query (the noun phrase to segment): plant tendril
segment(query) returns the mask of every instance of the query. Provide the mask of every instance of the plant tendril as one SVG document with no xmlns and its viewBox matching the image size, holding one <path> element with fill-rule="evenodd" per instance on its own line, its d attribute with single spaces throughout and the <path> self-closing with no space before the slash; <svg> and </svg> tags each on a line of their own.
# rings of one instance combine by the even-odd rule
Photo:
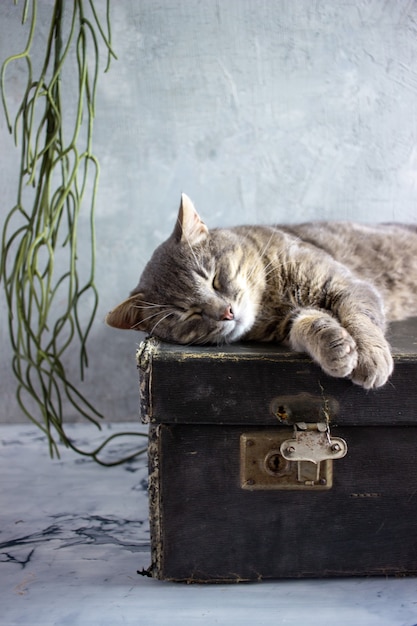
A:
<svg viewBox="0 0 417 626">
<path fill-rule="evenodd" d="M 59 456 L 58 440 L 76 452 L 106 466 L 117 465 L 145 452 L 144 447 L 122 459 L 107 461 L 99 457 L 108 444 L 119 436 L 147 436 L 143 433 L 117 433 L 110 436 L 93 451 L 82 450 L 66 435 L 64 425 L 64 400 L 68 401 L 78 414 L 99 428 L 102 415 L 77 389 L 67 376 L 63 356 L 76 339 L 79 344 L 81 380 L 88 365 L 87 342 L 98 306 L 98 293 L 94 283 L 95 269 L 95 202 L 100 172 L 98 160 L 92 152 L 92 136 L 99 65 L 99 41 L 103 41 L 107 54 L 106 73 L 110 66 L 111 58 L 116 58 L 111 41 L 110 0 L 106 0 L 105 26 L 100 19 L 93 0 L 87 0 L 92 19 L 87 17 L 85 0 L 75 0 L 66 4 L 64 0 L 55 0 L 40 75 L 35 79 L 31 54 L 37 22 L 38 0 L 25 0 L 22 16 L 22 24 L 30 21 L 27 41 L 23 51 L 6 58 L 0 72 L 1 97 L 8 128 L 21 152 L 16 205 L 6 215 L 1 241 L 0 279 L 3 283 L 8 311 L 9 334 L 13 351 L 12 370 L 18 382 L 16 396 L 21 411 L 46 435 L 51 456 Z M 12 62 L 26 62 L 26 86 L 13 123 L 9 113 L 5 88 L 7 68 Z M 78 263 L 78 234 L 81 211 L 89 193 L 89 228 L 91 245 L 89 274 L 85 280 L 81 278 Z M 63 72 L 70 54 L 75 57 L 74 65 L 78 74 L 75 113 L 71 129 L 67 130 L 68 118 L 61 93 Z M 67 269 L 59 275 L 54 261 L 61 257 L 65 250 Z M 64 7 L 71 17 L 64 30 Z M 85 322 L 86 302 L 89 306 L 88 318 Z"/>
</svg>

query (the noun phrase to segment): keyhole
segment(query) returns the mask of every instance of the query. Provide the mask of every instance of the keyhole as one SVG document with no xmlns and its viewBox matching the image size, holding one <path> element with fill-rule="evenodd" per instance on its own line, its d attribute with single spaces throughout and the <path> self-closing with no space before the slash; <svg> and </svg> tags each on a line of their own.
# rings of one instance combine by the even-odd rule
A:
<svg viewBox="0 0 417 626">
<path fill-rule="evenodd" d="M 269 470 L 275 473 L 279 471 L 280 471 L 282 463 L 282 461 L 281 463 L 282 458 L 280 455 L 276 454 L 272 454 L 268 459 L 267 463 L 268 465 Z"/>
<path fill-rule="evenodd" d="M 271 450 L 265 458 L 264 463 L 266 471 L 270 474 L 276 476 L 281 476 L 288 472 L 289 463 L 279 452 L 275 450 Z"/>
</svg>

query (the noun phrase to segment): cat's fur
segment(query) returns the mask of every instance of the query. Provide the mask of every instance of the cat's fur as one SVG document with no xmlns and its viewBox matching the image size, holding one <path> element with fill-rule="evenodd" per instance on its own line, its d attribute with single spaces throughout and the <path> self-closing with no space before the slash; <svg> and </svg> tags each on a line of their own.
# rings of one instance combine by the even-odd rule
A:
<svg viewBox="0 0 417 626">
<path fill-rule="evenodd" d="M 417 314 L 417 226 L 394 224 L 372 226 L 345 222 L 322 222 L 288 226 L 248 226 L 209 230 L 201 220 L 190 199 L 183 195 L 176 225 L 170 238 L 156 249 L 131 296 L 108 314 L 106 321 L 111 326 L 145 331 L 164 340 L 184 344 L 219 344 L 245 340 L 285 342 L 295 350 L 306 352 L 331 376 L 346 377 L 365 388 L 375 388 L 384 384 L 392 372 L 393 364 L 389 346 L 384 336 L 386 321 L 402 319 Z"/>
</svg>

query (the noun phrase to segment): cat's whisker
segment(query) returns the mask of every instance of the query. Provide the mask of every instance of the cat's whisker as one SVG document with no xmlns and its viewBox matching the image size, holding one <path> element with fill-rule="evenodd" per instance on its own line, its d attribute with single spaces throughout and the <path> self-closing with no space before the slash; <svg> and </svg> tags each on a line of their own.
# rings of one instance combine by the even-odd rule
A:
<svg viewBox="0 0 417 626">
<path fill-rule="evenodd" d="M 290 265 L 290 261 L 286 261 L 284 262 L 279 258 L 281 257 L 277 255 L 277 256 L 269 261 L 263 268 L 264 274 L 266 278 L 272 271 L 272 273 L 277 271 L 277 269 L 281 269 L 286 267 Z"/>
<path fill-rule="evenodd" d="M 257 258 L 255 262 L 251 267 L 247 277 L 248 282 L 252 277 L 255 272 L 260 269 L 261 270 L 262 270 L 263 264 L 262 258 Z"/>
<path fill-rule="evenodd" d="M 275 228 L 273 228 L 267 241 L 258 252 L 255 262 L 251 267 L 249 272 L 246 278 L 249 282 L 254 273 L 259 270 L 263 271 L 266 279 L 269 274 L 269 267 L 272 267 L 272 273 L 276 269 L 277 262 L 287 251 L 291 244 L 291 243 L 284 247 L 282 251 L 277 255 L 274 249 L 274 258 L 272 259 L 264 266 L 264 259 L 267 255 L 269 249 L 275 245 L 274 239 L 278 236 L 282 236 L 282 232 Z M 249 234 L 242 236 L 243 243 L 247 242 L 251 239 Z M 284 267 L 283 263 L 280 267 Z M 300 239 L 294 237 L 294 239 Z"/>
<path fill-rule="evenodd" d="M 191 341 L 187 342 L 186 346 L 199 345 L 203 345 L 212 344 L 214 339 L 216 338 L 217 334 L 216 334 L 212 339 L 211 334 L 208 335 L 206 331 Z M 204 339 L 204 341 L 200 340 Z"/>
<path fill-rule="evenodd" d="M 146 305 L 141 307 L 136 304 L 132 305 L 134 308 L 138 308 L 155 307 L 166 308 L 170 306 L 171 305 L 157 303 L 153 302 L 149 302 L 144 300 L 139 300 L 139 301 L 142 305 Z"/>
<path fill-rule="evenodd" d="M 270 236 L 265 244 L 259 252 L 259 255 L 261 258 L 265 256 L 268 250 L 272 245 L 273 243 L 273 239 L 277 236 L 278 232 L 276 230 L 272 230 Z"/>
<path fill-rule="evenodd" d="M 266 269 L 264 276 L 266 280 L 267 280 L 270 275 L 272 275 L 276 274 L 278 268 L 281 270 L 291 265 L 291 261 L 288 261 L 284 263 L 276 263 L 274 259 L 266 266 L 265 267 L 265 271 Z"/>
<path fill-rule="evenodd" d="M 148 316 L 144 318 L 141 318 L 140 320 L 134 327 L 149 321 L 149 320 L 165 313 L 164 311 L 157 311 L 159 312 L 155 312 Z M 173 311 L 171 311 L 168 315 L 174 314 L 173 313 Z M 158 323 L 161 321 L 163 320 L 159 320 Z"/>
<path fill-rule="evenodd" d="M 138 322 L 131 326 L 132 331 L 133 330 L 138 328 L 141 327 L 144 322 L 146 322 L 153 317 L 154 317 L 158 314 L 153 314 L 155 315 L 142 319 L 142 318 L 138 320 Z"/>
<path fill-rule="evenodd" d="M 278 233 L 274 230 L 273 230 L 268 240 L 263 248 L 260 252 L 260 256 L 264 256 L 269 248 L 272 244 L 273 237 L 274 238 L 277 234 Z"/>
<path fill-rule="evenodd" d="M 204 333 L 192 341 L 187 342 L 186 346 L 200 345 L 204 345 L 208 343 L 209 343 L 209 341 L 206 337 L 205 333 Z M 201 341 L 202 338 L 206 339 L 203 341 Z"/>
<path fill-rule="evenodd" d="M 175 312 L 176 311 L 172 310 L 162 317 L 153 327 L 150 332 L 151 335 L 154 334 L 156 327 L 162 322 L 169 317 L 175 314 Z"/>
<path fill-rule="evenodd" d="M 274 261 L 271 260 L 264 268 L 264 274 L 265 278 L 268 278 L 269 275 L 275 272 L 275 266 L 276 268 Z"/>
<path fill-rule="evenodd" d="M 166 308 L 170 307 L 170 305 L 154 304 L 145 304 L 144 306 L 134 305 L 133 304 L 132 308 L 137 309 L 141 309 L 146 310 L 154 308 Z"/>
</svg>

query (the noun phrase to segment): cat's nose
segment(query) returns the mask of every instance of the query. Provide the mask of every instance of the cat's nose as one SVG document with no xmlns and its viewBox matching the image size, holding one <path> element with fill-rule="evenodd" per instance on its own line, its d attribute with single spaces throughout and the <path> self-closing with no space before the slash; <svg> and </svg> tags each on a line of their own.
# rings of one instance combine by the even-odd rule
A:
<svg viewBox="0 0 417 626">
<path fill-rule="evenodd" d="M 231 306 L 229 305 L 224 311 L 221 315 L 220 319 L 223 321 L 228 320 L 232 320 L 234 319 L 234 315 Z"/>
</svg>

